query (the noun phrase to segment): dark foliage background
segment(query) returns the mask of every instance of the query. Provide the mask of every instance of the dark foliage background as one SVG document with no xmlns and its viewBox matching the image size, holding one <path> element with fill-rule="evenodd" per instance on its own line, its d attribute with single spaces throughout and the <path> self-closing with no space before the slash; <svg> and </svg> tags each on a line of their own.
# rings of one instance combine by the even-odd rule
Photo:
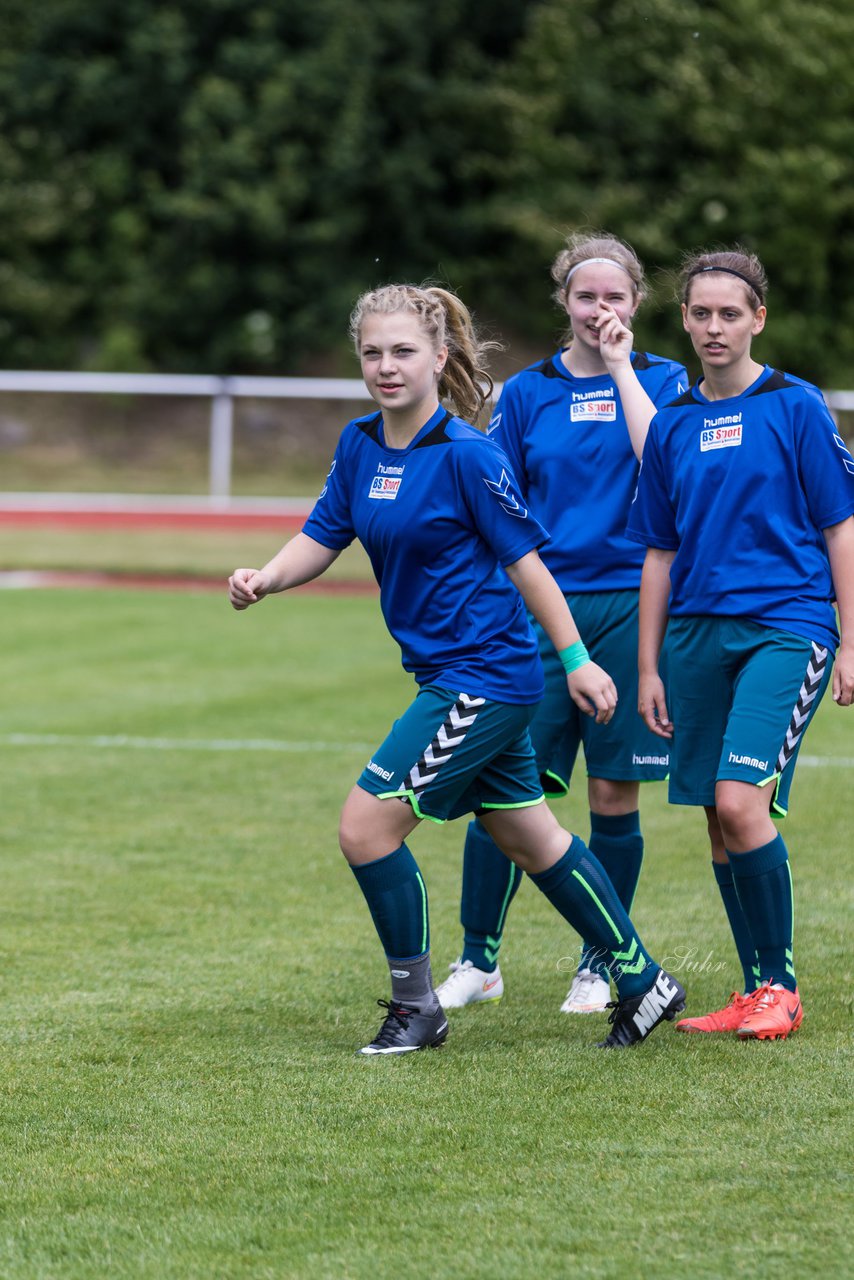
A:
<svg viewBox="0 0 854 1280">
<path fill-rule="evenodd" d="M 684 250 L 738 241 L 759 251 L 771 278 L 771 314 L 761 356 L 826 386 L 850 386 L 854 353 L 854 12 L 847 0 L 506 0 L 498 7 L 467 0 L 286 0 L 40 0 L 0 0 L 0 363 L 8 367 L 294 373 L 316 366 L 353 374 L 344 354 L 348 308 L 362 288 L 392 279 L 440 279 L 457 289 L 494 331 L 548 346 L 561 328 L 550 297 L 549 263 L 567 230 L 604 226 L 634 244 L 649 269 L 654 294 L 639 323 L 643 345 L 689 358 L 674 299 L 674 274 Z"/>
</svg>

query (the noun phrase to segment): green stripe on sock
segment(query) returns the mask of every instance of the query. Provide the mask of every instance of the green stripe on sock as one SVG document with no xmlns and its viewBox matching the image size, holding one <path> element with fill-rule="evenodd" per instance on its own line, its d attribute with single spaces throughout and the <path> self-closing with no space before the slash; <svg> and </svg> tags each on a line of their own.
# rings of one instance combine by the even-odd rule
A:
<svg viewBox="0 0 854 1280">
<path fill-rule="evenodd" d="M 426 888 L 423 881 L 420 871 L 416 871 L 416 877 L 421 891 L 422 899 L 422 936 L 421 955 L 428 950 L 428 912 Z"/>
<path fill-rule="evenodd" d="M 584 888 L 596 904 L 598 909 L 609 925 L 617 940 L 618 944 L 623 943 L 624 939 L 600 900 L 591 887 L 577 869 L 572 869 L 572 875 Z"/>
</svg>

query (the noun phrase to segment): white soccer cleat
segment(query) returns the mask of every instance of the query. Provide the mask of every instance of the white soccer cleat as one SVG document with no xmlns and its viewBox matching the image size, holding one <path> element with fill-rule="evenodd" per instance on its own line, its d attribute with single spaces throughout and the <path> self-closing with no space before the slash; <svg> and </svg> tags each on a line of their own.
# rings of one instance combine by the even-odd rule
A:
<svg viewBox="0 0 854 1280">
<path fill-rule="evenodd" d="M 566 998 L 561 1006 L 561 1012 L 566 1013 L 584 1014 L 604 1012 L 611 998 L 609 983 L 600 975 L 587 968 L 577 971 Z"/>
<path fill-rule="evenodd" d="M 435 991 L 443 1010 L 461 1008 L 474 1003 L 495 1003 L 503 997 L 504 987 L 499 966 L 492 972 L 483 971 L 473 965 L 471 961 L 462 962 L 459 958 L 449 966 L 450 975 Z"/>
</svg>

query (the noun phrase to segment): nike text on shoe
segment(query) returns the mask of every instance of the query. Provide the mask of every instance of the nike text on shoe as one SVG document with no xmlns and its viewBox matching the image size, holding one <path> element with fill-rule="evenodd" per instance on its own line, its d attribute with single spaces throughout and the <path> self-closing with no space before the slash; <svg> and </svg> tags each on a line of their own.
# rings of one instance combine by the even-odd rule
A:
<svg viewBox="0 0 854 1280">
<path fill-rule="evenodd" d="M 801 1025 L 803 1018 L 803 1010 L 797 989 L 794 993 L 778 984 L 765 983 L 754 995 L 752 1006 L 736 1032 L 741 1039 L 784 1039 Z"/>
<path fill-rule="evenodd" d="M 613 1048 L 629 1047 L 643 1040 L 664 1020 L 671 1020 L 685 1008 L 685 991 L 673 976 L 660 969 L 651 987 L 643 995 L 611 1003 L 612 1011 L 609 1019 L 613 1028 L 604 1041 L 598 1043 L 598 1047 Z"/>
<path fill-rule="evenodd" d="M 449 965 L 450 975 L 437 989 L 436 994 L 443 1009 L 454 1009 L 477 1003 L 494 1003 L 499 1001 L 505 992 L 500 967 L 491 972 L 484 971 L 476 967 L 468 960 L 464 962 L 458 960 Z"/>
<path fill-rule="evenodd" d="M 682 1019 L 676 1025 L 676 1031 L 691 1033 L 732 1033 L 736 1032 L 752 1009 L 758 995 L 758 990 L 745 995 L 736 992 L 732 993 L 725 1007 L 700 1017 Z"/>
<path fill-rule="evenodd" d="M 441 1007 L 437 1006 L 434 1011 L 424 1014 L 402 1005 L 379 999 L 377 1003 L 388 1011 L 380 1030 L 372 1042 L 357 1052 L 367 1056 L 401 1054 L 441 1045 L 448 1035 L 448 1022 Z"/>
<path fill-rule="evenodd" d="M 608 981 L 598 974 L 586 968 L 578 971 L 575 976 L 566 998 L 561 1006 L 561 1012 L 581 1014 L 604 1012 L 610 1003 L 610 987 Z"/>
</svg>

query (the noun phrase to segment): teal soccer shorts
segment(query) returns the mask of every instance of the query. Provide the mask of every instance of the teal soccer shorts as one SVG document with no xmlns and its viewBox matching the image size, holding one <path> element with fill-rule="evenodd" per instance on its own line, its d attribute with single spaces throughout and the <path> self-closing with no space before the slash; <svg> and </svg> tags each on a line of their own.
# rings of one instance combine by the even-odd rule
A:
<svg viewBox="0 0 854 1280">
<path fill-rule="evenodd" d="M 715 804 L 715 785 L 718 780 L 734 780 L 771 788 L 769 806 L 773 816 L 786 816 L 790 786 L 803 736 L 823 696 L 832 668 L 833 653 L 802 637 L 737 617 L 671 617 L 668 628 L 671 655 L 668 709 L 674 729 L 669 797 L 670 803 L 709 806 Z"/>
<path fill-rule="evenodd" d="M 532 622 L 539 641 L 546 682 L 545 694 L 531 725 L 531 736 L 546 796 L 554 797 L 566 795 L 579 746 L 583 747 L 587 776 L 619 781 L 658 781 L 668 776 L 671 744 L 649 732 L 638 714 L 638 591 L 625 590 L 613 592 L 572 594 L 565 596 L 590 657 L 611 676 L 618 690 L 618 705 L 609 724 L 597 724 L 574 704 L 568 692 L 566 675 L 556 651 L 539 625 Z"/>
<path fill-rule="evenodd" d="M 410 803 L 418 817 L 440 822 L 483 810 L 527 807 L 542 802 L 544 797 L 527 728 L 536 706 L 510 705 L 451 691 L 435 686 L 424 686 L 367 764 L 356 785 L 382 799 L 395 798 Z"/>
</svg>

